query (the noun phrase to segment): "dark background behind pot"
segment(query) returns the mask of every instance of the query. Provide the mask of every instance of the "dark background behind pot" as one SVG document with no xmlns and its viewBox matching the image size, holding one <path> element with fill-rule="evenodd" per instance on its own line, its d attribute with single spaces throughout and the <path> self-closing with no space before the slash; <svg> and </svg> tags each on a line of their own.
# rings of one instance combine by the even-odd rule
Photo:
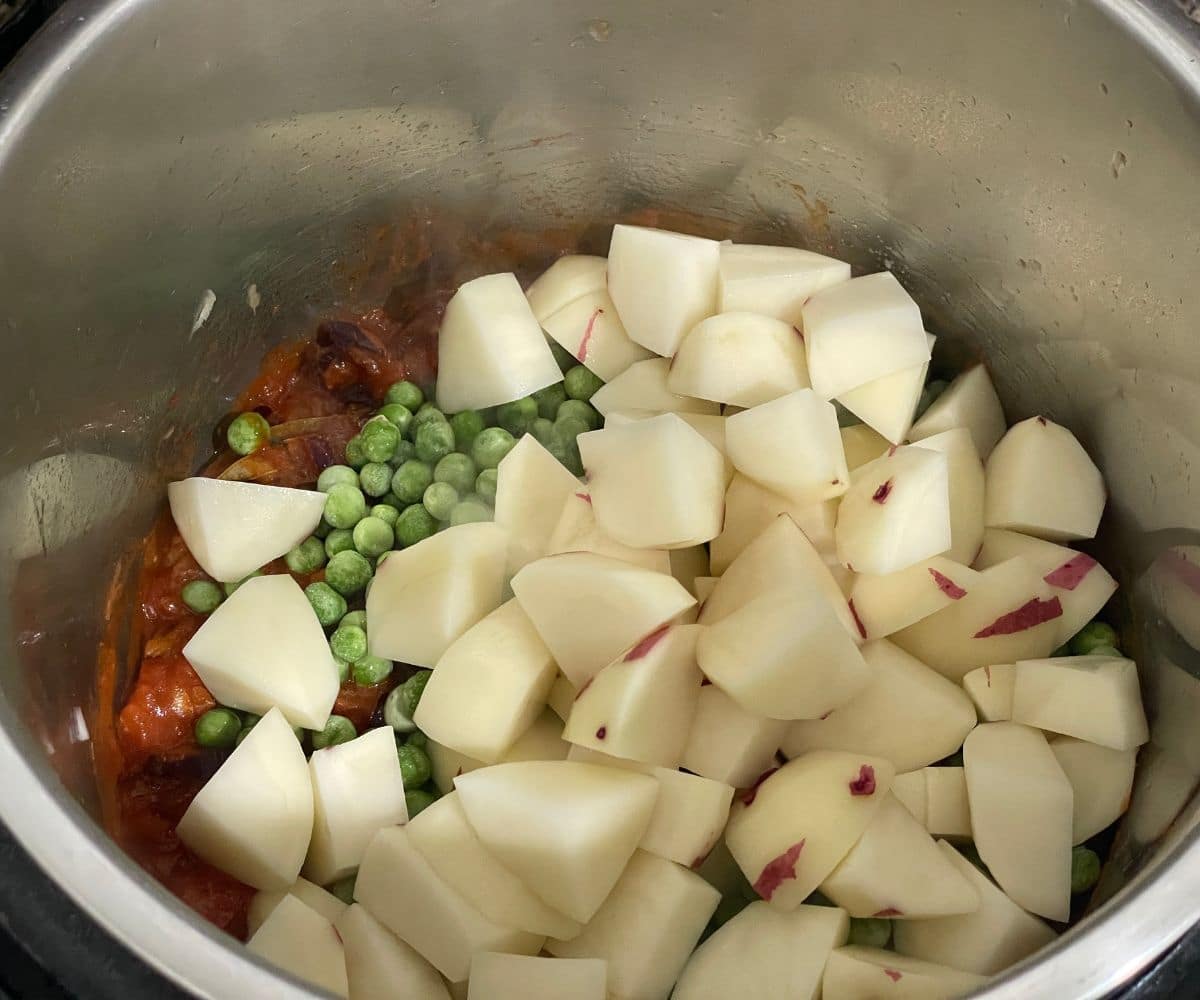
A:
<svg viewBox="0 0 1200 1000">
<path fill-rule="evenodd" d="M 184 1000 L 185 995 L 138 960 L 100 929 L 36 868 L 32 861 L 0 824 L 0 997 L 33 998 L 40 1000 L 132 1000 L 151 996 L 159 1000 Z M 1122 1000 L 1163 1000 L 1200 995 L 1200 926 L 1169 950 L 1156 965 L 1122 995 Z M 0 70 L 4 66 L 63 0 L 0 0 Z"/>
</svg>

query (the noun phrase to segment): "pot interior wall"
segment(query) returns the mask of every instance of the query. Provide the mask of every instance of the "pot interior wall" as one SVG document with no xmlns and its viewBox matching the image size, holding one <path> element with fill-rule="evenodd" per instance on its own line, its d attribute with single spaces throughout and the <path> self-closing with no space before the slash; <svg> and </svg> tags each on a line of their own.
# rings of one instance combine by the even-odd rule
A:
<svg viewBox="0 0 1200 1000">
<path fill-rule="evenodd" d="M 533 4 L 450 1 L 212 3 L 125 2 L 68 7 L 58 36 L 93 41 L 38 95 L 35 119 L 0 100 L 0 302 L 4 302 L 3 387 L 9 420 L 0 459 L 0 680 L 3 722 L 39 766 L 47 760 L 72 795 L 94 814 L 99 807 L 92 752 L 114 694 L 95 690 L 97 642 L 128 605 L 106 603 L 106 585 L 160 505 L 164 481 L 188 473 L 211 447 L 207 433 L 272 344 L 307 333 L 328 309 L 383 301 L 417 236 L 436 242 L 435 268 L 416 282 L 538 265 L 575 240 L 603 252 L 605 225 L 655 207 L 691 230 L 797 243 L 848 258 L 860 269 L 894 268 L 922 303 L 945 365 L 987 356 L 1012 418 L 1041 412 L 1074 428 L 1102 465 L 1112 493 L 1101 550 L 1121 574 L 1155 728 L 1105 893 L 1143 866 L 1189 796 L 1200 770 L 1199 594 L 1172 569 L 1169 547 L 1192 543 L 1200 516 L 1192 475 L 1200 417 L 1195 185 L 1200 168 L 1200 114 L 1195 97 L 1098 6 L 1080 2 L 957 5 L 939 0 L 863 5 L 739 0 Z M 449 224 L 499 238 L 489 254 L 459 260 Z M 209 292 L 216 301 L 203 325 L 195 320 Z"/>
</svg>

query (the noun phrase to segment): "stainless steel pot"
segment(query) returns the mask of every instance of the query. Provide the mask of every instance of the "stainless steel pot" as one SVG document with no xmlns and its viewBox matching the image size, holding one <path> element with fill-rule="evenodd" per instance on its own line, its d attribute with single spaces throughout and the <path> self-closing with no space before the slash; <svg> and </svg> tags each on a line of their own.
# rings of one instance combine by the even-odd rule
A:
<svg viewBox="0 0 1200 1000">
<path fill-rule="evenodd" d="M 1200 917 L 1200 842 L 1187 803 L 1200 772 L 1200 596 L 1170 573 L 1170 546 L 1193 542 L 1200 524 L 1200 346 L 1195 329 L 1200 312 L 1200 32 L 1194 3 L 1159 0 L 1014 0 L 1004 3 L 729 0 L 609 0 L 605 3 L 442 0 L 208 0 L 73 0 L 0 82 L 0 383 L 7 420 L 0 460 L 0 771 L 0 814 L 41 866 L 119 940 L 200 996 L 302 996 L 177 905 L 109 843 L 99 829 L 91 737 L 99 723 L 94 654 L 105 616 L 104 589 L 128 543 L 149 524 L 166 477 L 190 470 L 208 447 L 204 433 L 271 344 L 305 330 L 321 309 L 376 294 L 362 283 L 387 262 L 385 223 L 431 207 L 465 213 L 479 231 L 550 226 L 580 233 L 646 204 L 689 210 L 716 226 L 825 248 L 865 268 L 894 267 L 922 301 L 951 358 L 987 353 L 1013 417 L 1042 411 L 1074 427 L 1101 462 L 1113 493 L 1103 542 L 1124 582 L 1155 730 L 1095 913 L 1054 946 L 988 988 L 990 997 L 1099 997 L 1130 978 Z"/>
</svg>

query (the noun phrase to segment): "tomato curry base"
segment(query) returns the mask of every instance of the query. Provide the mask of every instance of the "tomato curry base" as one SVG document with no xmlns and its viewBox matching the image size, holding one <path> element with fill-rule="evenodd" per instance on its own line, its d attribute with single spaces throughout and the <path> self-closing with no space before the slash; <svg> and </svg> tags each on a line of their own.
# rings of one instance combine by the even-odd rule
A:
<svg viewBox="0 0 1200 1000">
<path fill-rule="evenodd" d="M 142 544 L 132 630 L 137 663 L 132 686 L 114 720 L 112 739 L 97 747 L 106 825 L 119 845 L 176 896 L 215 925 L 242 939 L 246 936 L 246 909 L 255 891 L 199 859 L 179 841 L 174 829 L 196 793 L 226 758 L 227 752 L 201 748 L 192 736 L 196 718 L 217 704 L 181 652 L 204 619 L 183 604 L 182 585 L 205 575 L 184 544 L 167 510 Z M 387 387 L 403 377 L 428 386 L 435 376 L 436 330 L 445 297 L 435 296 L 424 311 L 397 320 L 380 308 L 352 318 L 321 322 L 315 339 L 282 346 L 269 353 L 258 376 L 236 404 L 235 412 L 256 409 L 273 425 L 270 443 L 242 459 L 223 446 L 224 422 L 217 428 L 221 449 L 200 474 L 312 489 L 320 469 L 343 460 L 345 444 L 379 404 Z M 383 695 L 410 672 L 399 665 L 387 682 L 370 688 L 343 682 L 333 712 L 347 716 L 360 731 L 376 723 Z M 100 693 L 111 692 L 118 660 L 109 648 L 101 649 Z M 324 569 L 296 578 L 302 586 L 323 578 Z M 289 572 L 281 558 L 264 569 L 272 574 Z"/>
</svg>

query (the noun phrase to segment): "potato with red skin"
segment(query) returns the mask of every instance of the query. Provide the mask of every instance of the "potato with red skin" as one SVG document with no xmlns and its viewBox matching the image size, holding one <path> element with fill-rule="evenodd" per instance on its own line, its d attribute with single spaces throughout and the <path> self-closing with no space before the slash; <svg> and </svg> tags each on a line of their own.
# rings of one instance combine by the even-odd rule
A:
<svg viewBox="0 0 1200 1000">
<path fill-rule="evenodd" d="M 857 946 L 834 949 L 827 964 L 823 984 L 823 1000 L 863 1000 L 880 997 L 897 1000 L 950 1000 L 971 993 L 985 982 L 984 977 L 941 965 L 911 958 L 881 949 Z"/>
<path fill-rule="evenodd" d="M 682 766 L 693 773 L 737 787 L 746 787 L 772 765 L 789 723 L 748 712 L 717 686 L 711 684 L 702 687 L 698 698 L 694 721 L 682 758 Z"/>
<path fill-rule="evenodd" d="M 786 764 L 759 783 L 753 795 L 736 799 L 725 834 L 728 848 L 759 896 L 783 910 L 794 909 L 817 888 L 851 849 L 871 821 L 889 791 L 895 768 L 883 758 L 833 751 L 813 751 Z"/>
<path fill-rule="evenodd" d="M 855 577 L 850 602 L 863 639 L 883 638 L 931 615 L 966 596 L 979 579 L 979 574 L 972 568 L 942 556 L 935 556 L 896 572 L 884 575 L 859 574 Z"/>
</svg>

